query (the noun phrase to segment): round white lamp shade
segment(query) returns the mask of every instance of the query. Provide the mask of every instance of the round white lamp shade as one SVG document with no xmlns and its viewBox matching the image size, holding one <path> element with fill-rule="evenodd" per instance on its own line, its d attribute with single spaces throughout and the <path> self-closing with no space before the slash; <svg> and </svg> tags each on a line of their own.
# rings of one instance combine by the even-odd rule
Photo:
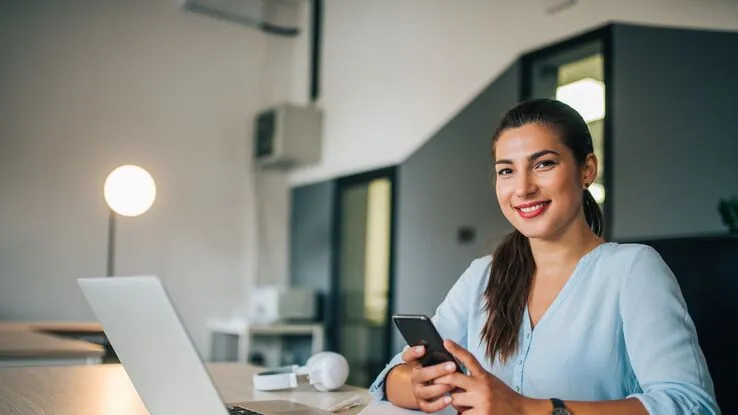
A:
<svg viewBox="0 0 738 415">
<path fill-rule="evenodd" d="M 131 217 L 141 215 L 150 209 L 153 204 L 156 197 L 156 185 L 151 175 L 144 169 L 135 165 L 124 165 L 117 168 L 110 173 L 105 181 L 104 190 L 104 196 L 107 203 L 111 209 L 119 215 Z"/>
</svg>

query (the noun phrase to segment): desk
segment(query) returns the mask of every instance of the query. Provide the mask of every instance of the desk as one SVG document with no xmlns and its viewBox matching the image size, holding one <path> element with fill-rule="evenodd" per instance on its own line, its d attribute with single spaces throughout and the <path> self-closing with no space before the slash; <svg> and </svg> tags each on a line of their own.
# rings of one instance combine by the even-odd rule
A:
<svg viewBox="0 0 738 415">
<path fill-rule="evenodd" d="M 102 346 L 83 341 L 63 338 L 26 329 L 20 328 L 13 329 L 7 327 L 0 331 L 0 367 L 9 366 L 48 365 L 66 365 L 95 364 L 100 363 L 105 352 Z"/>
<path fill-rule="evenodd" d="M 5 321 L 0 323 L 0 332 L 5 331 L 31 331 L 61 336 L 62 337 L 88 341 L 102 345 L 107 345 L 108 342 L 101 324 L 94 322 L 56 322 L 52 321 L 44 322 L 23 322 Z"/>
<path fill-rule="evenodd" d="M 148 414 L 122 366 L 117 364 L 89 366 L 6 368 L 0 369 L 0 414 L 49 415 L 143 415 Z M 359 395 L 368 402 L 370 397 L 366 389 L 345 386 L 341 391 L 320 393 L 315 391 L 308 385 L 285 392 L 265 392 L 252 390 L 252 375 L 261 369 L 250 365 L 238 363 L 211 363 L 206 366 L 216 386 L 225 401 L 234 403 L 243 401 L 284 399 L 320 408 L 326 408 L 353 395 Z M 356 407 L 337 413 L 341 415 L 357 415 L 362 408 Z"/>
<path fill-rule="evenodd" d="M 279 338 L 286 336 L 307 335 L 311 337 L 311 355 L 323 351 L 324 330 L 322 324 L 252 324 L 239 320 L 214 320 L 207 323 L 210 334 L 210 346 L 211 360 L 219 360 L 215 352 L 215 335 L 235 336 L 237 340 L 237 354 L 236 361 L 243 363 L 249 363 L 252 340 L 254 336 L 269 336 Z M 282 360 L 278 357 L 267 362 L 266 366 L 283 366 Z"/>
<path fill-rule="evenodd" d="M 89 322 L 56 322 L 52 321 L 44 322 L 34 322 L 36 321 L 24 322 L 6 321 L 0 323 L 0 331 L 5 331 L 9 330 L 13 331 L 22 330 L 54 333 L 67 334 L 95 334 L 103 332 L 103 328 L 99 323 Z"/>
</svg>

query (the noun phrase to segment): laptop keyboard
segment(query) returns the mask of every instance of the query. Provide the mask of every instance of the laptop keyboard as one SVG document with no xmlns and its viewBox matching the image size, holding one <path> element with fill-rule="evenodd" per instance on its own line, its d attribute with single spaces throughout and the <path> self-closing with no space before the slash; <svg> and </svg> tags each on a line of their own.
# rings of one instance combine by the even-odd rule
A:
<svg viewBox="0 0 738 415">
<path fill-rule="evenodd" d="M 263 413 L 254 411 L 248 409 L 237 407 L 232 407 L 234 408 L 229 408 L 229 415 L 264 415 Z"/>
</svg>

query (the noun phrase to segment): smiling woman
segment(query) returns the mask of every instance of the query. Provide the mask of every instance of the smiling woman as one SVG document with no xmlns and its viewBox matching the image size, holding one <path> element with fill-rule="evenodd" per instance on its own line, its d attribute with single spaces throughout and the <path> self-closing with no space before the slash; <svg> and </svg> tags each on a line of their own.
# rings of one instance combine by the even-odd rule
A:
<svg viewBox="0 0 738 415">
<path fill-rule="evenodd" d="M 516 107 L 505 116 L 493 137 L 492 153 L 497 171 L 496 192 L 502 212 L 516 230 L 498 247 L 495 257 L 500 264 L 515 262 L 514 258 L 523 256 L 522 266 L 517 272 L 501 267 L 493 267 L 488 288 L 485 293 L 487 305 L 493 311 L 482 336 L 488 343 L 488 354 L 494 356 L 499 352 L 504 361 L 516 348 L 517 328 L 512 323 L 520 320 L 527 299 L 540 293 L 531 289 L 536 265 L 529 246 L 539 241 L 555 242 L 569 240 L 585 252 L 604 242 L 601 237 L 602 213 L 587 188 L 597 177 L 597 159 L 593 152 L 592 140 L 588 128 L 576 111 L 567 105 L 552 100 L 536 100 Z M 534 324 L 552 302 L 555 292 L 541 294 L 542 302 L 533 302 L 529 306 Z M 500 286 L 510 287 L 510 293 L 495 288 Z M 556 291 L 562 284 L 555 284 L 549 289 Z"/>
<path fill-rule="evenodd" d="M 432 319 L 447 348 L 469 371 L 460 374 L 446 364 L 424 367 L 418 362 L 425 350 L 412 347 L 396 355 L 376 379 L 369 391 L 378 399 L 385 399 L 398 406 L 436 412 L 450 405 L 465 414 L 571 414 L 719 414 L 711 378 L 692 321 L 674 275 L 656 251 L 645 245 L 608 242 L 602 238 L 602 212 L 587 188 L 597 179 L 598 163 L 587 124 L 578 111 L 563 103 L 549 98 L 523 102 L 506 113 L 492 139 L 496 193 L 500 208 L 515 230 L 502 241 L 492 255 L 473 261 L 442 301 Z"/>
</svg>

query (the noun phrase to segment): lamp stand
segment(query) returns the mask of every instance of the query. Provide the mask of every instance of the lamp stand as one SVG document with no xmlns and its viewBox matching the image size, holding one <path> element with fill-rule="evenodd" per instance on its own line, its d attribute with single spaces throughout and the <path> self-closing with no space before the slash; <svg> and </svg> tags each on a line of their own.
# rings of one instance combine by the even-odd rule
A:
<svg viewBox="0 0 738 415">
<path fill-rule="evenodd" d="M 107 277 L 114 277 L 115 252 L 115 226 L 116 218 L 117 214 L 111 209 L 109 209 L 108 239 L 107 254 Z"/>
</svg>

